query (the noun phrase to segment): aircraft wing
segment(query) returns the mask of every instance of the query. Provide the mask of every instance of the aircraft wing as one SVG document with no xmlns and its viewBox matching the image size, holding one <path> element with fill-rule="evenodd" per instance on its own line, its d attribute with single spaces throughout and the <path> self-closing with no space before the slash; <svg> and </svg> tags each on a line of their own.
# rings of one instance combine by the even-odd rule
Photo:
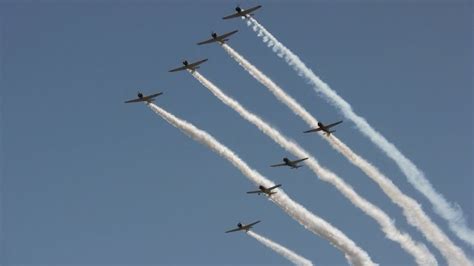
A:
<svg viewBox="0 0 474 266">
<path fill-rule="evenodd" d="M 187 67 L 191 69 L 192 69 L 201 64 L 207 61 L 208 61 L 208 59 L 204 59 L 199 61 L 198 61 L 194 63 L 188 65 Z"/>
<path fill-rule="evenodd" d="M 230 36 L 238 32 L 238 30 L 235 30 L 224 34 L 220 36 L 221 39 L 225 39 Z"/>
<path fill-rule="evenodd" d="M 147 98 L 151 98 L 149 99 L 154 98 L 163 94 L 163 92 L 158 92 L 160 93 L 153 94 L 148 96 Z"/>
<path fill-rule="evenodd" d="M 262 7 L 263 6 L 259 5 L 245 10 L 242 12 L 246 12 L 248 14 Z"/>
<path fill-rule="evenodd" d="M 272 165 L 269 167 L 275 167 L 284 166 L 288 165 L 286 163 L 283 163 L 279 164 Z"/>
<path fill-rule="evenodd" d="M 273 186 L 267 189 L 269 190 L 273 190 L 273 189 L 283 186 L 280 184 Z"/>
<path fill-rule="evenodd" d="M 208 39 L 208 40 L 197 43 L 197 45 L 201 45 L 211 43 L 216 42 L 219 40 L 212 38 L 210 39 Z"/>
<path fill-rule="evenodd" d="M 183 67 L 174 68 L 176 69 L 169 70 L 169 72 L 175 72 L 185 70 L 187 69 L 187 66 L 181 66 Z"/>
<path fill-rule="evenodd" d="M 253 191 L 245 192 L 248 194 L 252 194 L 261 193 L 263 192 L 259 190 L 257 191 Z"/>
<path fill-rule="evenodd" d="M 309 158 L 302 158 L 304 159 L 299 159 L 292 162 L 294 163 L 298 163 L 306 160 Z"/>
<path fill-rule="evenodd" d="M 316 132 L 321 130 L 321 128 L 315 128 L 317 129 L 313 129 L 305 131 L 303 132 L 305 133 Z"/>
<path fill-rule="evenodd" d="M 328 128 L 327 129 L 337 125 L 343 122 L 342 120 L 337 122 L 336 122 L 332 124 L 330 124 L 324 127 Z"/>
<path fill-rule="evenodd" d="M 234 13 L 234 14 L 223 17 L 222 19 L 225 19 L 223 20 L 239 17 L 243 16 L 242 15 L 241 13 Z"/>
<path fill-rule="evenodd" d="M 142 98 L 138 98 L 136 99 L 125 101 L 125 103 L 131 103 L 142 102 L 145 100 Z"/>
<path fill-rule="evenodd" d="M 249 224 L 245 227 L 249 228 L 255 225 L 256 224 L 260 223 L 262 221 L 259 220 L 257 221 Z"/>
<path fill-rule="evenodd" d="M 234 228 L 236 229 L 229 230 L 224 233 L 227 233 L 239 231 L 244 229 L 241 228 Z"/>
</svg>

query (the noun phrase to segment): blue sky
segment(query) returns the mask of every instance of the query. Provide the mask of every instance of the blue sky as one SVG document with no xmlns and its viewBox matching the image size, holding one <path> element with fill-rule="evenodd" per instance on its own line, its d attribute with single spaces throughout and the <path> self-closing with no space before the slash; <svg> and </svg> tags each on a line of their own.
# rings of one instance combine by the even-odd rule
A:
<svg viewBox="0 0 474 266">
<path fill-rule="evenodd" d="M 160 106 L 206 130 L 236 152 L 253 167 L 282 186 L 290 196 L 343 231 L 370 254 L 374 261 L 383 264 L 414 264 L 413 260 L 397 244 L 386 239 L 373 220 L 354 207 L 331 186 L 318 180 L 308 169 L 288 170 L 267 167 L 288 154 L 219 101 L 187 73 L 167 73 L 168 69 L 179 65 L 182 60 L 210 59 L 201 69 L 201 74 L 313 153 L 320 162 L 338 174 L 362 195 L 386 211 L 396 222 L 399 229 L 409 232 L 415 240 L 424 242 L 443 264 L 440 253 L 405 221 L 399 208 L 393 205 L 377 186 L 318 137 L 300 133 L 308 127 L 243 70 L 218 46 L 195 46 L 196 42 L 208 38 L 212 30 L 219 32 L 239 30 L 229 44 L 276 82 L 320 120 L 329 122 L 342 117 L 320 97 L 239 20 L 221 21 L 222 16 L 232 13 L 236 1 L 155 1 L 131 2 L 68 1 L 64 2 L 22 3 L 4 2 L 0 4 L 1 40 L 2 215 L 1 262 L 6 265 L 27 264 L 263 264 L 286 264 L 285 260 L 244 234 L 223 234 L 240 221 L 262 220 L 255 230 L 321 265 L 346 264 L 342 254 L 323 240 L 307 231 L 264 198 L 245 195 L 255 187 L 225 160 L 185 136 L 142 105 L 125 105 L 122 101 L 135 97 L 137 90 L 147 93 L 165 91 L 158 101 Z M 255 17 L 344 98 L 377 129 L 423 170 L 434 186 L 450 200 L 460 204 L 473 228 L 473 162 L 472 4 L 467 2 L 405 3 L 279 1 L 275 2 L 240 1 L 241 6 L 264 5 Z M 396 166 L 346 121 L 337 130 L 338 137 L 378 167 L 405 192 L 419 201 L 430 216 L 456 243 L 472 256 L 474 252 L 449 232 L 446 223 L 433 213 L 428 202 L 410 186 Z"/>
</svg>

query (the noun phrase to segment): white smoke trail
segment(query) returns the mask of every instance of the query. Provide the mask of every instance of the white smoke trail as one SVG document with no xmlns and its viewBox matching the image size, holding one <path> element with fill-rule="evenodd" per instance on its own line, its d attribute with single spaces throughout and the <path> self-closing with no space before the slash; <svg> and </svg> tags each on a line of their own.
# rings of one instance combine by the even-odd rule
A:
<svg viewBox="0 0 474 266">
<path fill-rule="evenodd" d="M 468 227 L 467 222 L 459 205 L 455 203 L 451 203 L 440 193 L 436 190 L 418 167 L 399 151 L 397 147 L 386 139 L 382 134 L 377 131 L 362 117 L 356 114 L 352 109 L 351 105 L 340 96 L 324 82 L 310 69 L 302 62 L 302 60 L 280 42 L 260 24 L 255 19 L 251 18 L 247 22 L 247 26 L 252 26 L 253 29 L 273 51 L 298 73 L 298 75 L 306 79 L 313 87 L 316 92 L 322 94 L 327 101 L 338 109 L 348 119 L 353 121 L 361 133 L 367 137 L 390 158 L 394 161 L 407 178 L 410 183 L 430 201 L 435 212 L 444 219 L 448 221 L 449 227 L 456 235 L 459 238 L 474 247 L 474 230 Z"/>
<path fill-rule="evenodd" d="M 259 117 L 247 110 L 235 100 L 226 95 L 217 87 L 198 72 L 190 72 L 203 86 L 207 88 L 218 98 L 225 104 L 233 109 L 245 119 L 253 124 L 283 148 L 299 158 L 308 157 L 309 159 L 305 161 L 309 168 L 318 176 L 323 180 L 333 185 L 358 208 L 371 217 L 380 225 L 387 238 L 399 243 L 404 250 L 413 256 L 419 265 L 436 265 L 437 262 L 435 258 L 423 244 L 417 243 L 406 233 L 402 233 L 395 227 L 394 223 L 386 213 L 356 193 L 352 187 L 346 183 L 334 173 L 327 169 L 320 166 L 316 159 L 294 142 L 289 140 L 277 130 L 269 125 Z M 450 249 L 446 252 L 450 255 L 463 256 L 456 251 Z M 457 262 L 458 258 L 446 258 Z"/>
<path fill-rule="evenodd" d="M 359 247 L 349 238 L 342 232 L 324 220 L 309 211 L 301 205 L 290 198 L 290 197 L 281 189 L 269 199 L 285 211 L 289 215 L 298 222 L 313 233 L 326 239 L 335 247 L 342 251 L 349 262 L 354 265 L 376 265 L 365 251 Z M 180 119 L 168 112 L 150 102 L 149 107 L 169 123 L 193 139 L 199 142 L 229 161 L 232 165 L 238 169 L 248 178 L 257 185 L 262 185 L 268 187 L 275 185 L 275 184 L 255 170 L 251 168 L 239 157 L 236 154 L 205 131 L 199 129 L 190 123 Z"/>
<path fill-rule="evenodd" d="M 305 258 L 297 254 L 293 251 L 275 242 L 256 233 L 252 231 L 248 231 L 247 234 L 254 238 L 261 243 L 274 251 L 287 259 L 291 262 L 296 265 L 303 266 L 313 266 L 312 262 Z"/>
<path fill-rule="evenodd" d="M 378 184 L 388 197 L 396 204 L 401 207 L 408 222 L 422 232 L 427 239 L 435 244 L 435 246 L 442 249 L 446 249 L 445 245 L 454 245 L 444 233 L 429 217 L 423 210 L 418 202 L 401 191 L 389 178 L 384 175 L 374 166 L 351 150 L 346 144 L 333 135 L 326 137 L 321 132 L 320 136 L 329 142 L 332 147 L 346 157 L 352 163 L 359 168 Z M 279 100 L 290 108 L 296 115 L 300 117 L 311 127 L 317 125 L 318 121 L 294 99 L 289 95 L 269 78 L 228 45 L 223 43 L 224 50 L 258 81 L 270 90 Z M 444 254 L 451 254 L 447 250 Z"/>
</svg>

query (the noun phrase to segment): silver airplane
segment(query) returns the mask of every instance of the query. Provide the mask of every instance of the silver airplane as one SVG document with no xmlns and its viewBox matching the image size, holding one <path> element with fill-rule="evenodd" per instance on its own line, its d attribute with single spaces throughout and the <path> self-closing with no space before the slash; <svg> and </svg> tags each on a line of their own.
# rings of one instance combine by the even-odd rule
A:
<svg viewBox="0 0 474 266">
<path fill-rule="evenodd" d="M 250 191 L 246 193 L 249 194 L 256 194 L 261 195 L 259 194 L 263 193 L 270 197 L 272 195 L 278 192 L 272 191 L 275 189 L 282 186 L 283 185 L 279 184 L 268 188 L 267 188 L 262 185 L 259 186 L 259 190 L 255 191 Z"/>
<path fill-rule="evenodd" d="M 237 228 L 226 231 L 225 233 L 227 233 L 239 231 L 243 231 L 247 232 L 256 224 L 260 222 L 261 221 L 258 221 L 245 225 L 239 222 L 237 225 Z"/>
<path fill-rule="evenodd" d="M 288 166 L 293 169 L 296 169 L 303 166 L 304 165 L 298 165 L 298 163 L 299 163 L 308 159 L 309 158 L 304 158 L 292 161 L 285 157 L 283 160 L 284 163 L 279 164 L 271 165 L 271 167 Z"/>
<path fill-rule="evenodd" d="M 146 96 L 145 96 L 140 92 L 137 93 L 138 98 L 126 101 L 124 102 L 126 103 L 130 103 L 145 102 L 150 103 L 154 101 L 156 97 L 163 94 L 163 92 L 161 92 L 154 94 Z"/>
<path fill-rule="evenodd" d="M 336 131 L 334 130 L 331 131 L 330 128 L 335 126 L 343 122 L 342 120 L 337 122 L 327 125 L 322 124 L 324 123 L 318 122 L 318 128 L 312 129 L 303 132 L 306 133 L 322 131 L 328 136 L 332 133 Z"/>
<path fill-rule="evenodd" d="M 254 15 L 251 13 L 262 7 L 263 6 L 259 5 L 248 9 L 243 9 L 238 6 L 235 9 L 236 13 L 223 17 L 224 20 L 233 18 L 242 17 L 247 18 Z"/>
<path fill-rule="evenodd" d="M 185 70 L 189 70 L 194 71 L 199 68 L 200 68 L 199 65 L 207 61 L 208 61 L 208 59 L 204 59 L 193 63 L 190 63 L 186 60 L 185 59 L 182 63 L 184 66 L 176 68 L 175 69 L 169 70 L 169 72 L 173 72 Z"/>
<path fill-rule="evenodd" d="M 236 30 L 220 35 L 214 32 L 211 33 L 211 37 L 213 38 L 197 43 L 197 45 L 201 45 L 206 44 L 217 42 L 221 44 L 223 44 L 230 39 L 227 38 L 239 31 L 237 30 Z"/>
</svg>

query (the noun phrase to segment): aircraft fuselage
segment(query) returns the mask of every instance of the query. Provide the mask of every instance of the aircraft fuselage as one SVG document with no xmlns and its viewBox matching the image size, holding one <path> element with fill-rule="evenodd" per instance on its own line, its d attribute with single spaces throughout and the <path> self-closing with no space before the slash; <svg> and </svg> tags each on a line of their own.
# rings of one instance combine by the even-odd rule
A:
<svg viewBox="0 0 474 266">
<path fill-rule="evenodd" d="M 329 129 L 323 124 L 324 123 L 318 122 L 318 127 L 323 131 L 327 133 L 329 133 Z"/>
<path fill-rule="evenodd" d="M 298 168 L 298 165 L 294 163 L 290 160 L 288 158 L 284 158 L 283 160 L 286 165 L 292 168 Z"/>
</svg>

